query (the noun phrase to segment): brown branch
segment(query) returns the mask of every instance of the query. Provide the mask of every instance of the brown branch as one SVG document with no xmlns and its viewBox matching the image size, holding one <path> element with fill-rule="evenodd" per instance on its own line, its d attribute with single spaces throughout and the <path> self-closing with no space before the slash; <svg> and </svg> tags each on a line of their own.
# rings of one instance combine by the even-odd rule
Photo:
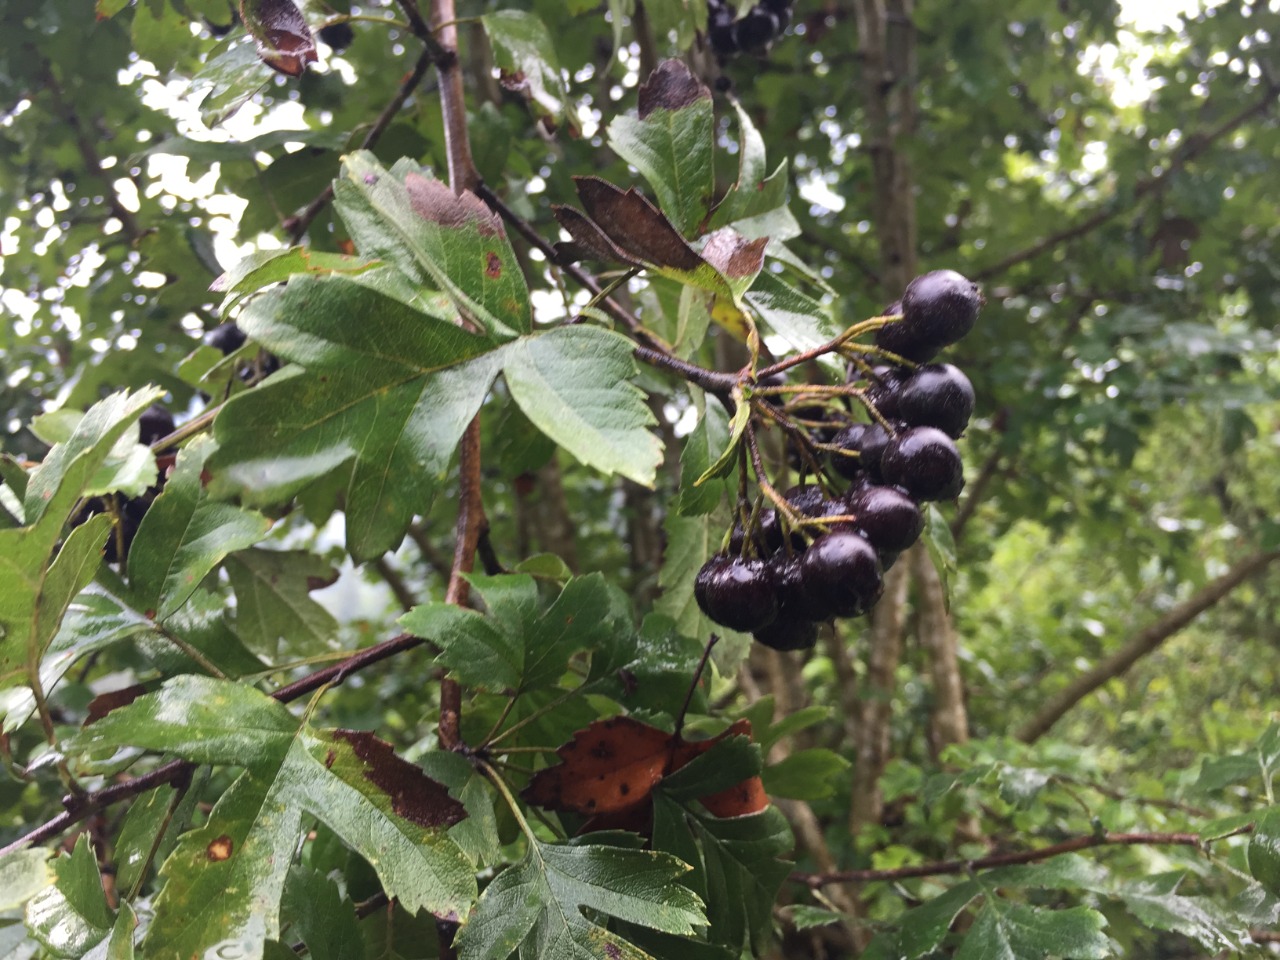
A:
<svg viewBox="0 0 1280 960">
<path fill-rule="evenodd" d="M 1181 147 L 1158 174 L 1137 181 L 1128 197 L 1129 203 L 1112 205 L 1097 211 L 1079 223 L 1044 237 L 1022 250 L 1013 253 L 973 274 L 973 279 L 979 281 L 1000 275 L 1014 266 L 1033 259 L 1060 244 L 1082 237 L 1131 209 L 1141 200 L 1179 172 L 1190 162 L 1202 154 L 1213 144 L 1234 131 L 1249 120 L 1267 113 L 1275 103 L 1280 87 L 1268 83 L 1262 98 L 1242 110 L 1207 132 L 1188 136 Z"/>
<path fill-rule="evenodd" d="M 175 759 L 147 773 L 78 797 L 69 795 L 62 800 L 66 811 L 0 849 L 0 858 L 27 845 L 41 843 L 59 834 L 64 830 L 115 804 L 162 785 L 179 783 L 191 774 L 196 764 Z M 327 685 L 339 685 L 347 677 L 371 665 L 428 642 L 422 638 L 402 634 L 384 642 L 357 652 L 345 659 L 275 691 L 270 696 L 283 703 L 292 702 Z"/>
<path fill-rule="evenodd" d="M 1203 847 L 1206 842 L 1196 833 L 1107 833 L 1077 837 L 1038 849 L 990 856 L 971 860 L 952 860 L 888 869 L 851 870 L 817 874 L 793 873 L 790 879 L 814 889 L 833 883 L 863 883 L 892 881 L 950 874 L 970 873 L 979 870 L 1037 862 L 1067 853 L 1104 846 L 1156 846 L 1167 845 Z M 1237 833 L 1251 833 L 1254 826 L 1248 825 Z"/>
<path fill-rule="evenodd" d="M 430 36 L 422 31 L 416 0 L 401 0 L 401 5 L 419 37 L 431 48 L 434 41 L 446 54 L 435 61 L 439 81 L 449 180 L 455 194 L 479 190 L 480 178 L 472 157 L 467 127 L 463 77 L 457 58 L 458 37 L 456 24 L 457 14 L 454 0 L 437 0 L 431 5 Z M 473 570 L 481 531 L 487 527 L 481 491 L 481 425 L 478 413 L 468 426 L 461 440 L 459 470 L 459 508 L 455 531 L 455 547 L 445 599 L 446 603 L 464 606 L 469 600 L 469 585 L 464 576 Z M 446 676 L 441 679 L 440 698 L 439 740 L 443 749 L 454 750 L 462 746 L 460 727 L 462 703 L 461 687 L 457 681 Z"/>
<path fill-rule="evenodd" d="M 1067 687 L 1048 698 L 1038 712 L 1016 732 L 1015 737 L 1025 743 L 1033 743 L 1042 736 L 1071 708 L 1108 681 L 1124 674 L 1140 659 L 1154 650 L 1228 595 L 1248 579 L 1280 558 L 1280 551 L 1257 552 L 1239 562 L 1154 623 L 1141 630 L 1120 648 L 1070 683 Z"/>
<path fill-rule="evenodd" d="M 385 106 L 361 142 L 359 149 L 370 149 L 375 146 L 422 80 L 429 68 L 438 60 L 432 48 L 426 48 L 420 55 L 412 71 L 405 76 L 391 101 Z M 306 233 L 312 223 L 334 197 L 334 187 L 331 183 L 298 214 L 285 220 L 283 226 L 293 244 L 297 244 Z"/>
</svg>

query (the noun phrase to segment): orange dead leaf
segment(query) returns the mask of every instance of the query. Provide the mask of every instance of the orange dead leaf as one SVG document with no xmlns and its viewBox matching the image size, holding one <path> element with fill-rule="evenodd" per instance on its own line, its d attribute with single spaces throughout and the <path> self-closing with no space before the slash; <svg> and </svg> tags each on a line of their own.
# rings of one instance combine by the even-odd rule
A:
<svg viewBox="0 0 1280 960">
<path fill-rule="evenodd" d="M 658 783 L 728 737 L 751 734 L 750 722 L 742 718 L 713 739 L 690 742 L 625 716 L 598 721 L 578 733 L 556 751 L 563 763 L 537 772 L 521 795 L 529 802 L 551 810 L 575 812 L 594 817 L 593 824 L 626 825 L 631 829 L 648 822 L 650 794 Z M 740 816 L 761 811 L 769 804 L 759 777 L 752 777 L 725 791 L 699 798 L 712 814 L 723 817 Z"/>
</svg>

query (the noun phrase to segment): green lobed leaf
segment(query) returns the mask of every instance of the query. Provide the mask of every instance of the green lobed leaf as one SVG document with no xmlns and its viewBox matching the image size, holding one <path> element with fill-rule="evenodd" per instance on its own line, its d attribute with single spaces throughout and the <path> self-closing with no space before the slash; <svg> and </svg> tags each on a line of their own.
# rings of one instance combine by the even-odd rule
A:
<svg viewBox="0 0 1280 960">
<path fill-rule="evenodd" d="M 934 952 L 943 942 L 956 918 L 982 891 L 982 887 L 975 881 L 969 880 L 954 885 L 942 893 L 903 914 L 895 923 L 896 930 L 890 955 L 906 960 L 913 960 Z"/>
<path fill-rule="evenodd" d="M 175 787 L 161 786 L 145 793 L 133 801 L 125 816 L 115 843 L 114 858 L 117 870 L 116 881 L 119 889 L 131 890 L 150 861 L 152 870 L 166 859 L 195 809 L 200 791 L 195 787 L 189 789 L 179 798 Z M 164 833 L 157 847 L 157 840 L 162 829 Z M 156 853 L 152 858 L 152 847 L 156 847 Z"/>
<path fill-rule="evenodd" d="M 517 949 L 521 957 L 542 960 L 647 960 L 648 954 L 584 916 L 583 909 L 669 933 L 687 936 L 706 921 L 697 897 L 676 882 L 689 868 L 675 858 L 658 852 L 591 844 L 546 844 L 531 838 L 526 858 L 502 872 L 487 888 L 455 942 L 461 960 L 504 960 Z"/>
<path fill-rule="evenodd" d="M 1114 956 L 1113 944 L 1103 932 L 1107 922 L 1101 913 L 1086 907 L 1077 907 L 1061 910 L 1049 910 L 988 896 L 973 925 L 956 954 L 956 960 L 1041 960 L 1048 957 L 1060 957 L 1069 960 L 1102 960 Z"/>
<path fill-rule="evenodd" d="M 215 445 L 210 437 L 199 437 L 190 442 L 178 455 L 175 468 L 162 493 L 154 501 L 141 522 L 127 560 L 130 585 L 140 605 L 162 622 L 185 604 L 205 577 L 231 552 L 250 546 L 264 537 L 272 524 L 267 518 L 232 505 L 210 500 L 202 482 L 203 467 Z"/>
<path fill-rule="evenodd" d="M 211 292 L 225 293 L 220 312 L 225 315 L 240 303 L 243 297 L 272 285 L 289 281 L 303 275 L 326 275 L 338 273 L 353 277 L 376 268 L 376 264 L 343 254 L 328 253 L 305 247 L 293 247 L 283 250 L 262 250 L 251 253 L 239 261 L 234 267 L 218 277 L 210 287 Z"/>
<path fill-rule="evenodd" d="M 456 753 L 439 750 L 433 750 L 418 758 L 418 763 L 429 777 L 447 787 L 451 796 L 460 801 L 465 808 L 467 817 L 449 828 L 449 836 L 467 855 L 476 867 L 499 864 L 503 861 L 492 787 L 482 773 L 472 764 Z"/>
<path fill-rule="evenodd" d="M 792 834 L 783 815 L 772 806 L 756 814 L 728 819 L 715 818 L 699 807 L 683 806 L 660 789 L 654 792 L 654 833 L 684 852 L 695 850 L 701 854 L 693 860 L 694 874 L 689 880 L 696 890 L 707 890 L 706 903 L 711 939 L 736 951 L 762 949 L 770 936 L 772 907 L 779 889 L 790 873 L 791 865 L 778 859 L 792 850 Z"/>
<path fill-rule="evenodd" d="M 495 60 L 501 72 L 500 82 L 509 89 L 516 90 L 527 96 L 537 115 L 546 119 L 552 129 L 564 120 L 572 131 L 576 131 L 578 125 L 568 98 L 552 39 L 543 21 L 534 14 L 518 10 L 499 10 L 481 16 L 480 20 L 492 45 Z"/>
<path fill-rule="evenodd" d="M 648 428 L 656 422 L 639 389 L 629 382 L 636 372 L 631 343 L 621 335 L 593 326 L 573 325 L 517 341 L 504 348 L 504 376 L 512 397 L 535 425 L 583 463 L 607 473 L 616 473 L 650 487 L 662 456 L 661 442 Z"/>
<path fill-rule="evenodd" d="M 1249 871 L 1272 896 L 1280 896 L 1280 808 L 1271 807 L 1258 817 L 1254 830 L 1250 837 L 1247 853 Z"/>
<path fill-rule="evenodd" d="M 184 835 L 160 872 L 167 882 L 155 902 L 155 918 L 146 937 L 146 956 L 168 960 L 200 956 L 212 948 L 236 949 L 248 956 L 261 956 L 266 941 L 280 939 L 280 905 L 288 870 L 301 835 L 304 812 L 321 820 L 373 866 L 386 892 L 412 913 L 424 908 L 443 918 L 458 918 L 475 901 L 475 879 L 468 859 L 445 832 L 462 811 L 443 789 L 368 733 L 301 729 L 274 766 L 264 764 L 243 774 L 219 800 L 204 826 Z"/>
<path fill-rule="evenodd" d="M 635 118 L 625 115 L 616 116 L 608 127 L 609 146 L 643 175 L 657 194 L 662 211 L 683 234 L 690 237 L 708 214 L 714 189 L 713 149 L 714 139 L 714 113 L 710 93 L 681 60 L 665 60 L 639 88 L 639 115 Z"/>
<path fill-rule="evenodd" d="M 199 763 L 228 764 L 258 769 L 278 767 L 298 730 L 298 722 L 286 706 L 245 684 L 194 675 L 172 677 L 156 692 L 145 695 L 84 728 L 69 740 L 68 748 L 89 751 L 101 751 L 132 747 L 171 753 Z"/>
<path fill-rule="evenodd" d="M 24 905 L 29 899 L 54 883 L 54 876 L 48 850 L 42 847 L 33 847 L 13 851 L 0 858 L 0 910 L 7 910 Z"/>
<path fill-rule="evenodd" d="M 79 958 L 111 933 L 113 921 L 105 896 L 96 858 L 87 834 L 81 834 L 70 854 L 58 857 L 52 864 L 56 878 L 55 883 L 28 901 L 25 912 L 27 926 L 33 937 L 56 958 Z"/>
<path fill-rule="evenodd" d="M 210 128 L 216 127 L 232 116 L 270 81 L 271 74 L 261 63 L 254 43 L 247 36 L 234 35 L 214 46 L 206 58 L 204 67 L 190 81 L 187 97 L 198 103 L 202 121 Z"/>
<path fill-rule="evenodd" d="M 339 628 L 337 620 L 310 596 L 311 592 L 332 585 L 339 575 L 326 560 L 304 551 L 279 551 L 252 549 L 230 554 L 224 565 L 236 597 L 235 619 L 237 632 L 249 648 L 275 662 L 307 657 L 329 649 Z"/>
<path fill-rule="evenodd" d="M 717 228 L 763 215 L 785 206 L 788 186 L 788 164 L 785 159 L 771 175 L 767 168 L 764 140 L 739 101 L 733 102 L 739 125 L 739 167 L 737 181 L 717 206 L 710 221 L 712 227 Z"/>
<path fill-rule="evenodd" d="M 771 272 L 767 271 L 759 274 L 751 288 L 744 296 L 746 303 L 759 315 L 766 325 L 798 351 L 809 350 L 828 342 L 840 333 L 839 325 L 832 318 L 830 309 L 802 292 Z"/>
<path fill-rule="evenodd" d="M 1194 940 L 1210 952 L 1242 950 L 1248 933 L 1209 898 L 1183 896 L 1176 891 L 1184 875 L 1176 872 L 1153 876 L 1121 886 L 1115 893 L 1139 921 L 1154 929 L 1174 931 Z"/>
<path fill-rule="evenodd" d="M 828 798 L 835 795 L 838 789 L 842 787 L 851 763 L 838 754 L 824 748 L 815 748 L 792 753 L 778 763 L 765 767 L 762 778 L 768 795 L 808 801 Z"/>
<path fill-rule="evenodd" d="M 528 290 L 500 218 L 472 193 L 456 195 L 447 185 L 422 173 L 416 165 L 404 160 L 387 171 L 368 151 L 358 151 L 345 157 L 341 176 L 335 182 L 335 205 L 362 254 L 392 263 L 421 287 L 431 283 L 449 295 L 468 318 L 476 320 L 491 337 L 506 339 L 531 330 L 532 319 Z"/>
<path fill-rule="evenodd" d="M 726 440 L 717 457 L 692 483 L 695 488 L 714 478 L 727 476 L 731 473 L 739 455 L 739 450 L 747 427 L 751 418 L 751 407 L 745 400 L 740 390 L 736 387 L 733 394 L 734 410 L 732 417 L 729 421 Z"/>
<path fill-rule="evenodd" d="M 1259 738 L 1254 748 L 1243 753 L 1204 760 L 1196 784 L 1197 789 L 1212 792 L 1233 784 L 1252 780 L 1259 777 L 1268 785 L 1272 782 L 1280 765 L 1280 724 L 1272 722 Z"/>
<path fill-rule="evenodd" d="M 316 870 L 296 865 L 290 868 L 286 881 L 281 906 L 282 923 L 288 927 L 289 936 L 302 942 L 312 960 L 364 960 L 364 942 L 359 930 L 354 905 L 342 894 L 334 881 Z"/>
</svg>

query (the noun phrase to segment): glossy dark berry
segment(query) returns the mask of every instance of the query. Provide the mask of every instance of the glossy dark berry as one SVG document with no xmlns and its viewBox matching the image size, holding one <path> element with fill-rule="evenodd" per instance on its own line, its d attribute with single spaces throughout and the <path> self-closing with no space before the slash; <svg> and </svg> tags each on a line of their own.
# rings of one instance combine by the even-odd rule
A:
<svg viewBox="0 0 1280 960">
<path fill-rule="evenodd" d="M 859 452 L 858 458 L 836 455 L 831 456 L 833 468 L 844 478 L 854 480 L 864 476 L 876 482 L 881 478 L 880 462 L 883 452 L 890 439 L 889 433 L 879 424 L 854 424 L 838 434 L 831 442 L 847 450 Z"/>
<path fill-rule="evenodd" d="M 916 502 L 895 487 L 873 485 L 860 488 L 850 496 L 848 502 L 849 512 L 857 517 L 856 527 L 880 553 L 898 553 L 907 549 L 918 539 L 924 528 L 924 518 Z"/>
<path fill-rule="evenodd" d="M 903 430 L 885 449 L 881 462 L 881 471 L 886 483 L 901 486 L 915 499 L 925 501 L 953 499 L 960 494 L 964 484 L 961 458 L 953 440 L 937 428 L 924 426 Z"/>
<path fill-rule="evenodd" d="M 934 426 L 953 438 L 958 438 L 967 426 L 972 415 L 975 403 L 975 394 L 971 383 L 962 371 L 950 364 L 931 364 L 919 367 L 895 390 L 892 414 L 888 414 L 912 426 Z"/>
<path fill-rule="evenodd" d="M 318 32 L 319 37 L 322 41 L 336 52 L 341 52 L 350 46 L 354 40 L 354 31 L 350 23 L 344 21 L 326 25 L 320 28 Z"/>
<path fill-rule="evenodd" d="M 955 271 L 943 270 L 927 273 L 912 280 L 902 298 L 902 321 L 877 330 L 875 344 L 913 361 L 923 362 L 932 358 L 944 347 L 959 341 L 972 329 L 983 301 L 976 285 Z"/>
<path fill-rule="evenodd" d="M 820 486 L 813 484 L 795 486 L 783 492 L 783 496 L 791 508 L 802 517 L 811 518 L 827 515 L 827 502 Z M 766 552 L 772 553 L 782 548 L 783 540 L 781 524 L 776 510 L 770 509 L 763 512 L 760 521 L 760 533 Z M 793 532 L 792 543 L 796 549 L 802 549 L 804 545 L 803 538 Z"/>
<path fill-rule="evenodd" d="M 222 352 L 224 356 L 235 352 L 246 342 L 247 336 L 234 322 L 228 322 L 219 325 L 206 333 L 204 339 L 205 344 Z"/>
<path fill-rule="evenodd" d="M 819 536 L 804 553 L 801 567 L 805 594 L 813 607 L 822 610 L 828 616 L 850 617 L 860 615 L 871 608 L 884 590 L 880 564 L 874 548 L 868 540 L 851 530 L 838 530 Z"/>
<path fill-rule="evenodd" d="M 734 25 L 734 36 L 739 48 L 745 51 L 759 50 L 768 45 L 780 32 L 777 17 L 771 12 L 760 7 L 756 7 Z"/>
<path fill-rule="evenodd" d="M 818 638 L 818 626 L 813 621 L 787 618 L 781 615 L 773 624 L 754 633 L 753 638 L 758 642 L 777 651 L 792 651 L 811 648 L 816 645 Z"/>
<path fill-rule="evenodd" d="M 704 613 L 715 622 L 728 628 L 745 632 L 752 632 L 768 626 L 777 617 L 778 605 L 771 571 L 764 560 L 736 557 L 732 558 L 711 558 L 695 580 L 695 597 Z M 713 563 L 714 569 L 706 571 Z"/>
<path fill-rule="evenodd" d="M 138 421 L 139 431 L 139 443 L 149 445 L 174 432 L 175 424 L 172 413 L 161 404 L 153 404 L 141 413 Z"/>
</svg>

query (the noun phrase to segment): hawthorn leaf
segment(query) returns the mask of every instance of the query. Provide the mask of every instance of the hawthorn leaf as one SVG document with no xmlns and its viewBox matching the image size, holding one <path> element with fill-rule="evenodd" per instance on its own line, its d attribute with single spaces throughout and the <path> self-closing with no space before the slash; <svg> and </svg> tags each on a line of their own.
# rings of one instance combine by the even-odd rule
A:
<svg viewBox="0 0 1280 960">
<path fill-rule="evenodd" d="M 502 859 L 499 829 L 494 807 L 494 796 L 490 783 L 475 766 L 456 753 L 439 750 L 433 750 L 419 757 L 418 762 L 428 777 L 448 787 L 450 795 L 462 803 L 466 812 L 466 818 L 453 825 L 449 831 L 449 836 L 467 855 L 476 867 L 498 864 Z"/>
<path fill-rule="evenodd" d="M 204 465 L 215 445 L 210 437 L 198 437 L 180 451 L 172 475 L 143 518 L 128 557 L 127 565 L 130 585 L 139 605 L 162 622 L 183 606 L 202 581 L 230 552 L 250 546 L 265 537 L 272 523 L 262 515 L 209 499 L 202 480 Z"/>
<path fill-rule="evenodd" d="M 246 37 L 234 35 L 214 46 L 207 56 L 204 67 L 192 78 L 188 88 L 188 98 L 198 103 L 201 119 L 208 128 L 216 127 L 234 114 L 271 80 L 272 75 L 262 67 L 256 44 Z"/>
<path fill-rule="evenodd" d="M 824 748 L 815 748 L 792 753 L 778 763 L 766 767 L 763 773 L 765 788 L 769 795 L 799 800 L 810 801 L 832 797 L 843 782 L 850 767 L 850 762 L 838 754 Z"/>
<path fill-rule="evenodd" d="M 291 0 L 240 0 L 240 18 L 257 44 L 259 58 L 273 69 L 290 77 L 300 77 L 305 71 L 307 63 L 316 62 L 318 57 L 311 32 L 298 6 Z"/>
<path fill-rule="evenodd" d="M 298 721 L 283 704 L 245 684 L 192 675 L 172 677 L 157 691 L 143 696 L 84 728 L 68 741 L 69 748 L 97 752 L 132 747 L 173 754 L 198 763 L 229 764 L 256 769 L 278 767 L 298 728 Z"/>
<path fill-rule="evenodd" d="M 1280 724 L 1272 722 L 1259 738 L 1254 748 L 1239 754 L 1205 759 L 1195 785 L 1197 789 L 1212 792 L 1233 784 L 1260 778 L 1269 785 L 1280 768 Z"/>
<path fill-rule="evenodd" d="M 457 196 L 445 183 L 425 175 L 417 165 L 405 159 L 387 171 L 367 150 L 346 155 L 340 177 L 335 182 L 335 205 L 362 255 L 392 263 L 419 286 L 430 284 L 449 295 L 465 314 L 478 322 L 490 336 L 504 340 L 532 329 L 532 316 L 528 290 L 500 218 L 470 191 Z"/>
<path fill-rule="evenodd" d="M 577 131 L 578 125 L 567 101 L 567 92 L 552 39 L 543 21 L 534 14 L 517 10 L 499 10 L 479 17 L 493 48 L 494 59 L 500 71 L 499 82 L 507 89 L 527 97 L 537 115 L 545 120 L 549 128 L 554 129 L 561 120 L 567 121 L 571 131 Z"/>
<path fill-rule="evenodd" d="M 340 891 L 335 881 L 314 869 L 295 865 L 290 868 L 285 885 L 281 908 L 283 924 L 288 925 L 290 936 L 303 942 L 312 960 L 365 960 L 364 942 L 360 932 L 354 906 Z"/>
<path fill-rule="evenodd" d="M 1048 957 L 1060 957 L 1066 960 L 1104 960 L 1115 955 L 1112 942 L 1103 932 L 1107 922 L 1101 913 L 1084 906 L 1060 910 L 1042 909 L 989 895 L 956 954 L 956 960 L 1041 960 Z"/>
<path fill-rule="evenodd" d="M 33 896 L 50 886 L 54 881 L 53 869 L 48 850 L 43 847 L 31 847 L 13 851 L 0 858 L 0 912 L 22 906 Z"/>
<path fill-rule="evenodd" d="M 554 685 L 563 674 L 572 655 L 579 650 L 592 648 L 604 640 L 611 628 L 609 594 L 600 573 L 569 580 L 546 612 L 539 611 L 533 578 L 526 575 L 472 578 L 473 585 L 485 601 L 489 615 L 443 603 L 420 605 L 399 620 L 407 631 L 430 640 L 441 650 L 436 659 L 464 684 L 494 691 L 521 692 Z"/>
<path fill-rule="evenodd" d="M 114 846 L 114 858 L 117 869 L 116 881 L 120 889 L 130 890 L 141 874 L 151 863 L 158 865 L 164 861 L 195 809 L 200 793 L 198 789 L 188 789 L 180 798 L 174 786 L 166 785 L 149 791 L 134 800 L 126 813 Z M 156 856 L 152 858 L 151 851 L 157 843 Z"/>
<path fill-rule="evenodd" d="M 53 956 L 61 958 L 80 958 L 112 932 L 113 920 L 103 889 L 98 864 L 87 834 L 81 834 L 70 854 L 57 857 L 52 864 L 56 883 L 39 893 L 28 901 L 25 910 L 26 923 L 30 932 Z"/>
<path fill-rule="evenodd" d="M 254 302 L 241 316 L 247 332 L 274 352 L 308 366 L 308 372 L 284 371 L 253 390 L 232 398 L 214 425 L 220 448 L 210 460 L 214 490 L 234 490 L 250 503 L 265 504 L 289 499 L 323 476 L 349 463 L 346 487 L 347 546 L 357 560 L 371 559 L 395 547 L 413 515 L 423 510 L 444 475 L 457 442 L 479 408 L 497 372 L 499 359 L 488 339 L 470 334 L 349 277 L 302 277 Z"/>
<path fill-rule="evenodd" d="M 282 250 L 263 250 L 250 253 L 229 270 L 218 276 L 210 286 L 210 292 L 226 294 L 219 310 L 224 315 L 240 304 L 244 297 L 270 286 L 292 280 L 302 275 L 323 276 L 337 274 L 353 277 L 377 269 L 377 264 L 350 255 L 329 253 L 298 246 Z"/>
<path fill-rule="evenodd" d="M 722 819 L 694 806 L 683 806 L 660 788 L 654 793 L 654 834 L 663 836 L 686 856 L 695 850 L 700 854 L 693 863 L 694 873 L 688 880 L 697 890 L 706 890 L 706 907 L 712 941 L 737 951 L 761 951 L 770 936 L 772 907 L 779 889 L 789 874 L 792 866 L 779 858 L 792 850 L 792 834 L 781 812 L 770 806 L 755 814 Z"/>
<path fill-rule="evenodd" d="M 339 628 L 338 622 L 329 611 L 311 597 L 311 592 L 331 586 L 339 575 L 326 560 L 305 551 L 273 551 L 254 548 L 230 554 L 224 564 L 236 597 L 235 621 L 238 634 L 249 648 L 275 662 L 306 657 L 329 649 Z"/>
<path fill-rule="evenodd" d="M 78 420 L 71 434 L 65 441 L 55 444 L 38 467 L 30 474 L 24 498 L 25 522 L 32 526 L 56 503 L 65 506 L 65 512 L 57 518 L 60 524 L 70 510 L 70 504 L 91 490 L 91 485 L 104 464 L 108 463 L 121 439 L 136 435 L 136 421 L 145 409 L 162 396 L 163 391 L 155 387 L 148 387 L 134 393 L 122 391 L 111 395 L 95 404 Z"/>
<path fill-rule="evenodd" d="M 742 439 L 751 417 L 751 406 L 746 401 L 739 389 L 735 388 L 733 398 L 735 407 L 733 415 L 728 424 L 728 432 L 725 443 L 716 459 L 692 482 L 695 489 L 715 478 L 725 478 L 730 474 L 739 454 Z"/>
<path fill-rule="evenodd" d="M 662 455 L 661 442 L 648 428 L 656 422 L 640 390 L 630 382 L 636 371 L 632 344 L 619 334 L 595 326 L 573 325 L 517 341 L 504 347 L 503 374 L 510 393 L 522 410 L 538 428 L 585 464 L 607 473 L 616 473 L 646 486 L 652 486 Z"/>
<path fill-rule="evenodd" d="M 1272 896 L 1280 896 L 1280 807 L 1271 807 L 1261 814 L 1258 818 L 1247 849 L 1249 872 Z"/>
<path fill-rule="evenodd" d="M 767 169 L 764 140 L 740 102 L 733 100 L 739 127 L 739 167 L 737 181 L 716 207 L 710 221 L 711 227 L 717 228 L 765 214 L 785 205 L 788 185 L 787 161 L 783 161 L 771 175 Z"/>
<path fill-rule="evenodd" d="M 701 257 L 717 271 L 731 291 L 734 303 L 740 303 L 744 294 L 750 289 L 763 268 L 767 238 L 749 239 L 731 228 L 725 227 L 709 235 L 701 251 Z"/>
<path fill-rule="evenodd" d="M 841 332 L 832 317 L 829 309 L 770 272 L 759 274 L 750 290 L 745 295 L 744 300 L 757 313 L 767 326 L 784 339 L 792 347 L 799 351 L 809 350 L 828 342 Z"/>
<path fill-rule="evenodd" d="M 1176 932 L 1193 940 L 1212 953 L 1243 950 L 1247 941 L 1247 932 L 1208 898 L 1185 896 L 1176 892 L 1184 875 L 1180 871 L 1148 877 L 1122 886 L 1114 892 L 1135 917 L 1150 928 Z"/>
<path fill-rule="evenodd" d="M 456 940 L 460 960 L 504 960 L 515 951 L 524 960 L 650 960 L 648 954 L 584 916 L 584 909 L 668 933 L 689 937 L 706 920 L 696 895 L 676 882 L 689 868 L 674 857 L 657 852 L 591 844 L 548 844 L 531 837 L 525 859 L 505 870 L 488 886 Z"/>
<path fill-rule="evenodd" d="M 81 492 L 84 497 L 116 492 L 134 496 L 140 495 L 156 482 L 158 472 L 155 456 L 148 446 L 139 443 L 139 430 L 136 421 L 132 421 L 126 430 L 113 445 L 93 477 L 86 483 Z M 73 409 L 63 408 L 34 418 L 30 425 L 30 430 L 46 443 L 52 445 L 69 441 L 84 414 Z"/>
<path fill-rule="evenodd" d="M 681 233 L 691 237 L 707 215 L 714 191 L 713 149 L 714 141 L 714 115 L 711 94 L 682 61 L 670 59 L 661 63 L 639 88 L 639 117 L 619 115 L 608 125 L 609 146 L 644 176 L 656 193 L 663 211 Z"/>
<path fill-rule="evenodd" d="M 954 885 L 944 892 L 903 914 L 897 921 L 896 940 L 889 955 L 908 960 L 913 960 L 934 952 L 946 937 L 956 917 L 982 892 L 982 886 L 975 881 L 969 880 Z"/>
<path fill-rule="evenodd" d="M 133 960 L 135 953 L 135 935 L 140 922 L 132 906 L 128 901 L 121 901 L 111 933 L 106 942 L 87 955 L 84 960 L 100 960 L 98 953 L 100 949 L 102 953 L 101 960 Z"/>
<path fill-rule="evenodd" d="M 182 960 L 218 947 L 241 950 L 247 956 L 261 956 L 266 941 L 280 939 L 280 906 L 288 869 L 301 836 L 304 813 L 321 820 L 373 866 L 386 892 L 411 913 L 425 908 L 438 917 L 456 919 L 475 901 L 475 876 L 465 855 L 447 835 L 446 829 L 463 815 L 461 805 L 414 766 L 395 756 L 390 747 L 370 734 L 351 731 L 299 729 L 295 720 L 295 734 L 275 765 L 264 763 L 243 774 L 220 799 L 203 826 L 184 835 L 160 871 L 166 882 L 155 902 L 155 917 L 145 941 L 145 956 L 162 960 Z M 204 752 L 196 746 L 187 746 L 186 753 Z"/>
</svg>

